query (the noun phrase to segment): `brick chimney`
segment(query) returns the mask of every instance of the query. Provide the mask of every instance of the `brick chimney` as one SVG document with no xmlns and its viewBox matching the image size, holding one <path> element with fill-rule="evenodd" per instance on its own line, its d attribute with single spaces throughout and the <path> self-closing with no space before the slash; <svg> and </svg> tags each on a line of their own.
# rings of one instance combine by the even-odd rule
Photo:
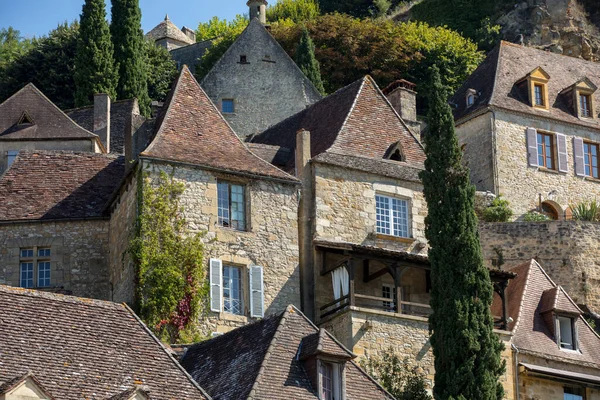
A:
<svg viewBox="0 0 600 400">
<path fill-rule="evenodd" d="M 382 90 L 391 104 L 400 116 L 409 126 L 417 131 L 416 133 L 420 133 L 420 122 L 417 121 L 416 102 L 416 85 L 408 81 L 401 79 L 392 83 Z"/>
<path fill-rule="evenodd" d="M 108 94 L 100 93 L 94 95 L 94 106 L 93 129 L 93 133 L 99 136 L 100 140 L 109 154 L 110 150 L 110 119 L 111 101 Z"/>
<path fill-rule="evenodd" d="M 266 7 L 268 3 L 266 0 L 248 0 L 247 5 L 249 8 L 249 12 L 250 20 L 251 22 L 254 18 L 258 18 L 260 22 L 264 25 L 266 25 Z"/>
<path fill-rule="evenodd" d="M 195 31 L 185 26 L 183 26 L 182 29 L 181 29 L 184 34 L 194 42 L 196 41 L 196 36 Z"/>
</svg>

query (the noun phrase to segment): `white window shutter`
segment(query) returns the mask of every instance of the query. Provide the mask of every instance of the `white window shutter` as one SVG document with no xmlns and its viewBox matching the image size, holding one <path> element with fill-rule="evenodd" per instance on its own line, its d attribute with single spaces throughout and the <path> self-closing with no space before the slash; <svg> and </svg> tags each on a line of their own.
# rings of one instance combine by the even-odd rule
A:
<svg viewBox="0 0 600 400">
<path fill-rule="evenodd" d="M 558 170 L 561 172 L 568 172 L 568 159 L 566 141 L 566 136 L 563 134 L 556 134 L 557 147 L 558 157 Z"/>
<path fill-rule="evenodd" d="M 560 322 L 558 317 L 556 316 L 554 317 L 555 329 L 555 337 L 557 342 L 558 348 L 561 348 L 561 343 L 560 326 Z"/>
<path fill-rule="evenodd" d="M 578 176 L 585 176 L 584 152 L 583 140 L 582 138 L 574 137 L 573 140 L 573 146 L 575 162 L 575 174 Z"/>
<path fill-rule="evenodd" d="M 579 318 L 574 318 L 572 319 L 573 327 L 573 350 L 578 350 L 580 351 L 579 338 L 578 319 Z"/>
<path fill-rule="evenodd" d="M 219 259 L 215 259 L 211 258 L 209 262 L 210 268 L 210 297 L 211 311 L 220 312 L 222 311 L 223 302 L 222 289 L 222 261 Z"/>
<path fill-rule="evenodd" d="M 263 272 L 263 267 L 254 265 L 249 267 L 250 283 L 250 317 L 264 317 L 264 295 Z"/>
<path fill-rule="evenodd" d="M 539 166 L 538 161 L 538 151 L 537 134 L 537 130 L 534 128 L 527 128 L 526 132 L 527 144 L 528 160 L 528 164 L 535 167 Z"/>
</svg>

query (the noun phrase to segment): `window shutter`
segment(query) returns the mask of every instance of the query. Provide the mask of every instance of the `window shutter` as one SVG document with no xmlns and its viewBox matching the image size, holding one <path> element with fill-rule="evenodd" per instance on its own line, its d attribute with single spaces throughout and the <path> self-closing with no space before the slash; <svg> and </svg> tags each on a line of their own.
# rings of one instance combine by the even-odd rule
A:
<svg viewBox="0 0 600 400">
<path fill-rule="evenodd" d="M 572 319 L 573 327 L 573 350 L 580 350 L 579 341 L 579 339 L 578 318 L 574 318 Z"/>
<path fill-rule="evenodd" d="M 264 317 L 264 297 L 263 274 L 263 266 L 250 266 L 249 272 L 250 276 L 250 317 Z"/>
<path fill-rule="evenodd" d="M 558 157 L 558 170 L 561 172 L 568 172 L 568 159 L 566 141 L 566 136 L 563 134 L 556 134 L 557 147 Z"/>
<path fill-rule="evenodd" d="M 554 317 L 555 329 L 555 337 L 559 350 L 561 347 L 561 343 L 560 326 L 560 322 L 558 317 L 556 316 Z"/>
<path fill-rule="evenodd" d="M 222 261 L 219 259 L 215 259 L 211 258 L 209 262 L 210 266 L 210 287 L 211 307 L 211 311 L 220 312 L 222 311 L 223 302 L 222 289 Z"/>
<path fill-rule="evenodd" d="M 574 136 L 573 140 L 573 144 L 575 163 L 575 174 L 578 176 L 585 176 L 584 152 L 583 145 L 583 139 Z"/>
<path fill-rule="evenodd" d="M 526 133 L 527 140 L 528 156 L 528 163 L 530 166 L 539 167 L 538 160 L 538 153 L 537 134 L 537 130 L 534 128 L 527 128 Z"/>
</svg>

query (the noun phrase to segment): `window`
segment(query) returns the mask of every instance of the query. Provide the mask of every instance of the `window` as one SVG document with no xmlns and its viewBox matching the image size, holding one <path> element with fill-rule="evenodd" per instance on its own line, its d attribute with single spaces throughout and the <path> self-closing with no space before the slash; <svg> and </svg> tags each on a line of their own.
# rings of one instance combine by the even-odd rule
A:
<svg viewBox="0 0 600 400">
<path fill-rule="evenodd" d="M 245 199 L 244 186 L 225 182 L 217 182 L 218 192 L 218 224 L 225 227 L 230 227 L 239 230 L 245 230 L 246 226 L 245 221 Z"/>
<path fill-rule="evenodd" d="M 558 325 L 559 329 L 559 344 L 562 349 L 576 350 L 575 334 L 574 319 L 569 317 L 557 316 Z"/>
<path fill-rule="evenodd" d="M 554 139 L 553 135 L 538 132 L 537 135 L 538 157 L 538 166 L 547 168 L 548 169 L 555 169 L 554 156 Z"/>
<path fill-rule="evenodd" d="M 234 113 L 234 100 L 232 99 L 222 99 L 222 112 L 225 113 Z"/>
<path fill-rule="evenodd" d="M 537 106 L 545 106 L 544 99 L 544 86 L 540 84 L 534 84 L 534 105 Z"/>
<path fill-rule="evenodd" d="M 473 105 L 475 101 L 475 95 L 471 94 L 470 93 L 467 97 L 467 107 L 469 107 Z"/>
<path fill-rule="evenodd" d="M 319 365 L 318 369 L 319 373 L 319 398 L 323 400 L 339 400 L 343 398 L 342 394 L 343 392 L 343 379 L 344 363 L 334 362 L 319 360 Z"/>
<path fill-rule="evenodd" d="M 18 151 L 8 151 L 7 154 L 7 168 L 11 166 L 11 165 L 15 160 L 18 154 Z"/>
<path fill-rule="evenodd" d="M 247 62 L 247 56 L 245 55 L 241 55 L 240 58 L 240 63 L 242 64 L 246 64 Z"/>
<path fill-rule="evenodd" d="M 220 313 L 222 312 L 239 315 L 245 315 L 248 309 L 250 316 L 260 318 L 264 316 L 264 299 L 263 266 L 251 265 L 247 267 L 225 264 L 219 259 L 211 258 L 209 262 L 210 294 L 210 305 L 211 311 Z"/>
<path fill-rule="evenodd" d="M 564 400 L 584 400 L 584 396 L 585 392 L 583 388 L 579 387 L 570 386 L 566 386 L 564 389 Z"/>
<path fill-rule="evenodd" d="M 376 219 L 377 233 L 394 236 L 408 238 L 409 236 L 408 211 L 408 202 L 405 200 L 380 195 L 376 195 Z"/>
<path fill-rule="evenodd" d="M 599 178 L 598 169 L 598 159 L 599 145 L 595 143 L 584 142 L 583 146 L 584 148 L 584 161 L 585 175 L 590 177 Z"/>
<path fill-rule="evenodd" d="M 582 117 L 591 117 L 591 108 L 590 95 L 586 94 L 581 94 L 579 95 L 580 115 Z"/>
<path fill-rule="evenodd" d="M 49 287 L 51 283 L 50 277 L 51 267 L 50 257 L 51 255 L 51 249 L 47 247 L 41 247 L 33 248 L 20 248 L 20 286 L 25 288 L 42 287 Z M 33 279 L 37 272 L 37 281 Z"/>
<path fill-rule="evenodd" d="M 395 310 L 395 306 L 396 294 L 393 285 L 387 284 L 383 284 L 382 289 L 382 297 L 385 298 L 392 300 L 390 301 L 383 301 L 382 307 L 383 306 L 383 311 L 394 312 Z"/>
<path fill-rule="evenodd" d="M 320 368 L 321 382 L 321 399 L 326 400 L 334 400 L 333 393 L 333 365 L 330 363 L 321 362 Z"/>
<path fill-rule="evenodd" d="M 243 306 L 242 285 L 242 277 L 241 268 L 233 266 L 223 265 L 223 311 L 234 314 L 242 315 L 244 310 Z"/>
</svg>

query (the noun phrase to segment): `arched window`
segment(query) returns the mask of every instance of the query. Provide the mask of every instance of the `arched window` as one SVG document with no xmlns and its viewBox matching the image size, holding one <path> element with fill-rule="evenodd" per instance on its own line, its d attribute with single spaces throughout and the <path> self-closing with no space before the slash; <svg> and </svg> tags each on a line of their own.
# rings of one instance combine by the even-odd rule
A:
<svg viewBox="0 0 600 400">
<path fill-rule="evenodd" d="M 392 145 L 391 145 L 386 153 L 386 154 L 385 158 L 396 161 L 400 161 L 401 162 L 406 161 L 406 158 L 401 145 L 400 142 L 397 142 Z"/>
</svg>

